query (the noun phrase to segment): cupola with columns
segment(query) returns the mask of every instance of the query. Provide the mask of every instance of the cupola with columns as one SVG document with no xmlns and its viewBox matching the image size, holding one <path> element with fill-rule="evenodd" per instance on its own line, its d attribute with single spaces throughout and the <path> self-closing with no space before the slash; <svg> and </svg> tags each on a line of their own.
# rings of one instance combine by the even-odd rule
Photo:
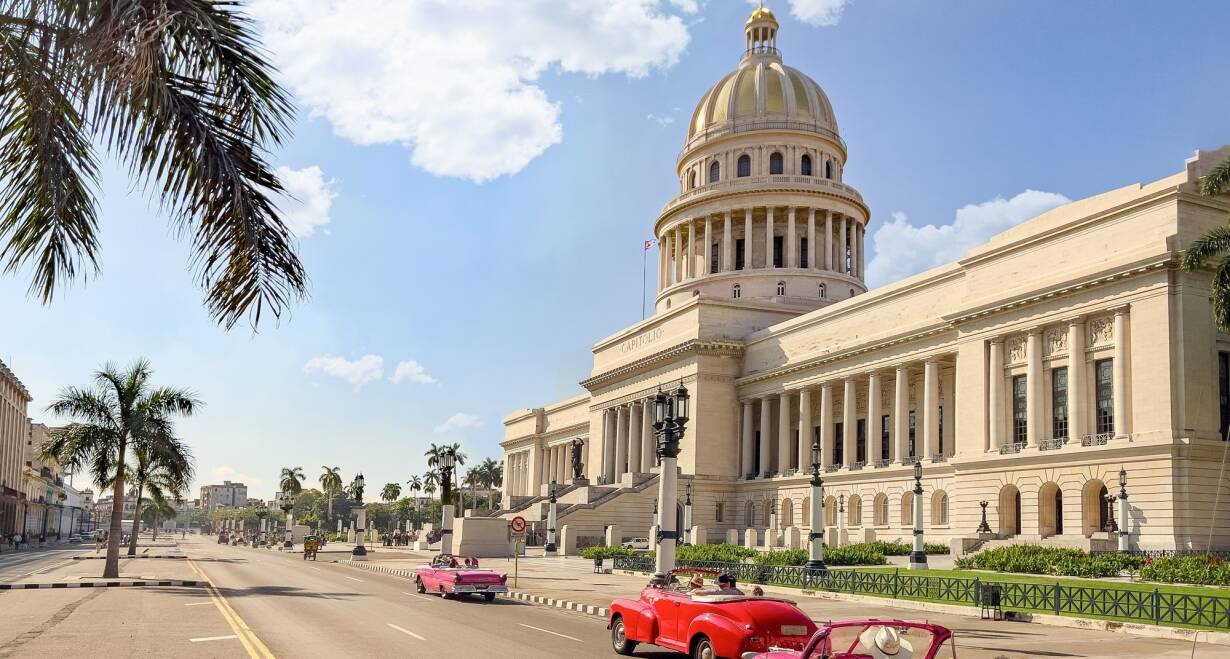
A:
<svg viewBox="0 0 1230 659">
<path fill-rule="evenodd" d="M 694 297 L 728 300 L 747 305 L 767 304 L 806 312 L 864 292 L 864 235 L 871 214 L 858 191 L 842 182 L 847 153 L 829 99 L 821 87 L 802 72 L 784 65 L 777 44 L 779 25 L 771 10 L 759 6 L 745 23 L 743 56 L 737 69 L 720 80 L 702 96 L 691 118 L 685 143 L 677 164 L 681 192 L 665 206 L 654 226 L 659 246 L 659 284 L 655 307 L 661 313 Z"/>
</svg>

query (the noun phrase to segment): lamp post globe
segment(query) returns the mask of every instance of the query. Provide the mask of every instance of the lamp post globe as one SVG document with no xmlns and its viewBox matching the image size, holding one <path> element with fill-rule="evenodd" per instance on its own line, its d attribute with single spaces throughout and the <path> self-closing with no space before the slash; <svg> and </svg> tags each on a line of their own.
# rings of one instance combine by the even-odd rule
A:
<svg viewBox="0 0 1230 659">
<path fill-rule="evenodd" d="M 925 551 L 923 524 L 923 503 L 922 499 L 923 489 L 921 484 L 922 474 L 922 465 L 916 461 L 913 468 L 915 483 L 913 491 L 913 517 L 914 521 L 913 536 L 913 550 L 910 556 L 909 569 L 924 569 L 928 567 Z"/>
<path fill-rule="evenodd" d="M 810 513 L 808 541 L 809 541 L 809 559 L 806 565 L 807 572 L 821 575 L 828 570 L 823 561 L 824 541 L 823 516 L 824 512 L 824 505 L 823 482 L 821 474 L 821 449 L 818 441 L 814 441 L 811 447 L 811 496 L 813 503 Z"/>
</svg>

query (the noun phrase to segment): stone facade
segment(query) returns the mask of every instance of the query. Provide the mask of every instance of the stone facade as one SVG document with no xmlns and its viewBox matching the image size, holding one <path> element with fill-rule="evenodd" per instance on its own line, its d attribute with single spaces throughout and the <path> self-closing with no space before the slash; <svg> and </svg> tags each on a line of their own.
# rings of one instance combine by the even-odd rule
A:
<svg viewBox="0 0 1230 659">
<path fill-rule="evenodd" d="M 872 214 L 855 189 L 841 181 L 847 151 L 822 91 L 803 75 L 782 66 L 776 46 L 777 21 L 763 11 L 748 22 L 741 68 L 707 92 L 694 116 L 678 167 L 682 190 L 654 223 L 660 250 L 657 314 L 596 343 L 586 394 L 554 405 L 515 412 L 505 419 L 505 481 L 513 514 L 525 514 L 553 479 L 568 488 L 560 521 L 579 537 L 601 536 L 604 527 L 616 523 L 625 537 L 644 536 L 650 527 L 655 462 L 646 401 L 661 386 L 685 382 L 693 396 L 693 409 L 679 459 L 681 486 L 693 482 L 693 521 L 715 542 L 753 530 L 760 545 L 780 544 L 808 526 L 812 443 L 817 443 L 826 487 L 825 524 L 852 540 L 911 538 L 912 464 L 922 462 L 927 541 L 974 536 L 986 500 L 989 525 L 999 536 L 1095 547 L 1111 541 L 1103 495 L 1117 492 L 1119 469 L 1128 473 L 1132 548 L 1230 548 L 1228 525 L 1211 523 L 1229 411 L 1230 337 L 1216 330 L 1209 306 L 1209 275 L 1179 268 L 1181 250 L 1230 213 L 1230 199 L 1200 197 L 1196 179 L 1230 154 L 1230 147 L 1192 157 L 1178 174 L 1069 203 L 998 234 L 959 260 L 868 292 L 863 283 L 863 237 Z M 566 448 L 581 439 L 585 480 L 574 484 Z M 779 71 L 776 91 L 766 71 Z"/>
<path fill-rule="evenodd" d="M 21 529 L 23 522 L 22 515 L 25 498 L 24 479 L 24 465 L 26 444 L 31 433 L 31 423 L 27 413 L 32 398 L 29 392 L 7 365 L 0 361 L 0 534 L 10 535 Z"/>
</svg>

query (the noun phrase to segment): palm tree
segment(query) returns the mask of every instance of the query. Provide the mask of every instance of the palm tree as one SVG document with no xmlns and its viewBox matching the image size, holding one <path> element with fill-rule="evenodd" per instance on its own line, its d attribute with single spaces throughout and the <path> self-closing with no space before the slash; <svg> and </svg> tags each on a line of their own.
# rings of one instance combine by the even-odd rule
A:
<svg viewBox="0 0 1230 659">
<path fill-rule="evenodd" d="M 343 490 L 343 483 L 340 471 L 340 467 L 336 466 L 331 468 L 327 466 L 322 466 L 323 472 L 319 478 L 322 491 L 326 496 L 328 500 L 328 518 L 325 524 L 331 524 L 333 515 L 333 498 Z"/>
<path fill-rule="evenodd" d="M 386 502 L 391 502 L 395 501 L 400 497 L 401 491 L 400 485 L 397 483 L 388 483 L 383 486 L 380 498 Z"/>
<path fill-rule="evenodd" d="M 28 292 L 48 304 L 65 284 L 99 271 L 98 205 L 94 191 L 99 181 L 99 155 L 123 160 L 136 181 L 149 186 L 180 231 L 192 236 L 194 264 L 210 315 L 228 329 L 247 314 L 255 327 L 263 310 L 278 317 L 306 293 L 306 275 L 295 251 L 295 242 L 273 200 L 284 188 L 266 160 L 266 148 L 287 140 L 294 113 L 291 97 L 278 85 L 262 52 L 252 21 L 228 2 L 137 2 L 97 0 L 86 5 L 70 0 L 14 0 L 0 5 L 0 113 L 0 188 L 8 191 L 0 204 L 0 224 L 8 241 L 0 247 L 6 273 L 27 265 L 34 270 Z"/>
<path fill-rule="evenodd" d="M 422 488 L 429 496 L 433 496 L 439 482 L 439 476 L 437 471 L 433 470 L 430 470 L 423 475 L 422 483 L 423 482 Z"/>
<path fill-rule="evenodd" d="M 502 486 L 503 466 L 502 462 L 489 458 L 484 460 L 481 466 L 484 477 L 483 486 L 489 489 L 489 507 L 494 509 L 494 497 L 495 489 Z"/>
<path fill-rule="evenodd" d="M 144 500 L 144 516 L 150 525 L 153 532 L 152 540 L 156 542 L 159 522 L 176 516 L 177 512 L 173 503 L 162 493 L 155 494 L 151 491 L 151 496 Z M 173 493 L 176 502 L 182 502 L 182 498 L 179 494 Z"/>
<path fill-rule="evenodd" d="M 292 500 L 296 496 L 302 491 L 302 483 L 306 478 L 301 467 L 295 467 L 293 468 L 282 468 L 281 471 L 279 485 L 281 492 L 290 496 Z"/>
<path fill-rule="evenodd" d="M 39 449 L 43 456 L 57 460 L 68 471 L 79 473 L 87 467 L 96 483 L 112 485 L 114 502 L 109 527 L 109 538 L 103 578 L 117 578 L 122 516 L 128 476 L 126 466 L 128 460 L 136 450 L 146 450 L 158 438 L 172 437 L 175 417 L 189 416 L 203 404 L 187 390 L 168 387 L 154 388 L 150 382 L 152 370 L 147 360 L 137 360 L 124 372 L 110 362 L 95 372 L 93 388 L 66 387 L 48 409 L 52 414 L 78 420 L 52 431 L 49 440 Z"/>
<path fill-rule="evenodd" d="M 476 497 L 475 490 L 481 479 L 481 471 L 477 468 L 470 468 L 466 473 L 462 483 L 470 487 L 471 491 L 471 498 L 473 501 Z M 459 508 L 464 509 L 464 500 Z"/>
<path fill-rule="evenodd" d="M 1192 271 L 1203 269 L 1205 265 L 1215 259 L 1219 259 L 1213 274 L 1212 291 L 1213 310 L 1215 322 L 1224 331 L 1230 331 L 1230 217 L 1227 225 L 1212 228 L 1204 235 L 1192 242 L 1183 257 L 1183 268 Z M 1216 166 L 1207 174 L 1201 178 L 1201 195 L 1214 196 L 1230 190 L 1230 157 Z"/>
<path fill-rule="evenodd" d="M 414 501 L 414 508 L 417 512 L 418 502 L 417 492 L 421 491 L 423 487 L 422 479 L 416 475 L 412 475 L 406 482 L 409 491 Z"/>
<path fill-rule="evenodd" d="M 143 496 L 147 490 L 153 495 L 162 496 L 160 492 L 167 491 L 176 492 L 187 488 L 192 478 L 194 470 L 191 450 L 176 437 L 157 435 L 151 441 L 135 446 L 133 450 L 135 462 L 127 468 L 132 472 L 135 485 L 135 507 L 127 554 L 131 556 L 136 555 L 138 533 L 142 505 L 146 501 Z"/>
</svg>

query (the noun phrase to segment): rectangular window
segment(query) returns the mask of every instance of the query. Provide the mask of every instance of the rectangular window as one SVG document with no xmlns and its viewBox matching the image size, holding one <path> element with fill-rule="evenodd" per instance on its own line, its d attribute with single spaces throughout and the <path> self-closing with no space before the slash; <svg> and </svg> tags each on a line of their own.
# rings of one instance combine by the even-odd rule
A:
<svg viewBox="0 0 1230 659">
<path fill-rule="evenodd" d="M 741 270 L 745 268 L 745 240 L 741 238 L 735 241 L 735 270 Z"/>
<path fill-rule="evenodd" d="M 856 420 L 856 461 L 866 463 L 867 459 L 867 444 L 866 439 L 867 431 L 865 418 Z"/>
<path fill-rule="evenodd" d="M 844 464 L 844 425 L 842 421 L 835 424 L 835 432 L 833 444 L 833 464 L 838 465 Z"/>
<path fill-rule="evenodd" d="M 720 246 L 718 243 L 714 243 L 711 247 L 710 264 L 710 273 L 715 273 L 719 272 L 719 266 Z"/>
<path fill-rule="evenodd" d="M 799 267 L 804 268 L 809 267 L 808 260 L 808 239 L 804 237 L 800 239 L 799 263 Z"/>
<path fill-rule="evenodd" d="M 1227 437 L 1227 432 L 1230 428 L 1230 353 L 1224 352 L 1218 352 L 1219 374 L 1218 380 L 1219 386 L 1220 419 L 1219 428 L 1219 436 L 1225 441 Z"/>
<path fill-rule="evenodd" d="M 774 236 L 773 241 L 773 248 L 774 252 L 773 259 L 773 267 L 783 267 L 783 236 Z"/>
<path fill-rule="evenodd" d="M 1068 418 L 1068 385 L 1067 381 L 1068 369 L 1064 367 L 1053 368 L 1051 373 L 1052 425 L 1052 439 L 1063 439 L 1069 437 Z"/>
<path fill-rule="evenodd" d="M 758 476 L 762 473 L 762 466 L 760 463 L 760 450 L 761 438 L 760 431 L 758 430 L 754 432 L 754 449 L 752 457 L 753 464 L 755 465 L 755 469 L 752 473 Z"/>
<path fill-rule="evenodd" d="M 916 447 L 916 411 L 909 411 L 908 428 L 908 447 L 909 457 L 917 456 Z"/>
<path fill-rule="evenodd" d="M 1096 433 L 1115 433 L 1113 387 L 1113 359 L 1103 359 L 1095 362 L 1096 402 Z"/>
<path fill-rule="evenodd" d="M 1013 415 L 1012 438 L 1015 444 L 1025 444 L 1027 440 L 1027 376 L 1022 375 L 1012 377 Z"/>
<path fill-rule="evenodd" d="M 889 415 L 883 415 L 881 418 L 881 459 L 887 460 L 891 454 L 890 447 L 890 432 L 891 424 Z"/>
<path fill-rule="evenodd" d="M 721 502 L 717 502 L 715 512 L 716 522 L 720 523 L 724 522 L 724 504 Z"/>
</svg>

